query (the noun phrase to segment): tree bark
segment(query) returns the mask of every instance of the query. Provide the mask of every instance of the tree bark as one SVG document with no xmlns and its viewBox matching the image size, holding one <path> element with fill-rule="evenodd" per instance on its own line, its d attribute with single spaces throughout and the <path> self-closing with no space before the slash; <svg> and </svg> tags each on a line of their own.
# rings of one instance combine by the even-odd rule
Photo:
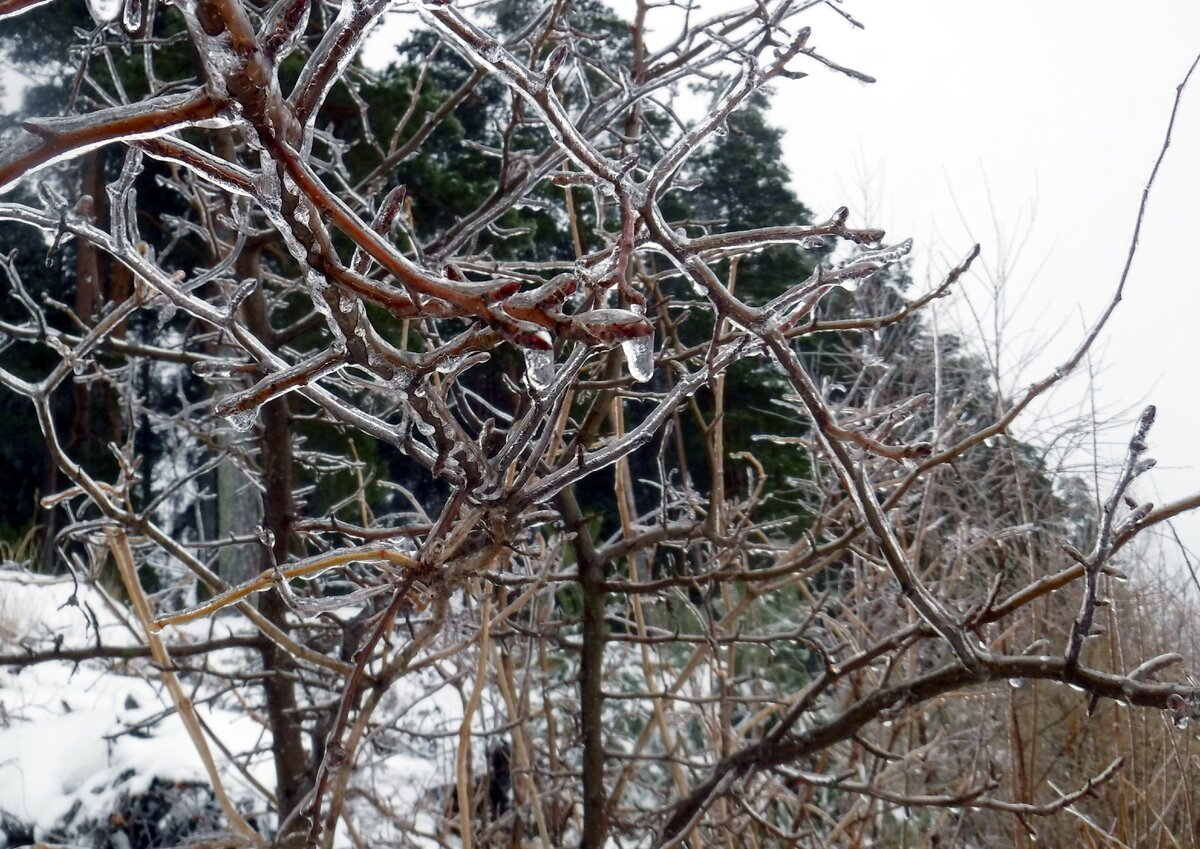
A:
<svg viewBox="0 0 1200 849">
<path fill-rule="evenodd" d="M 268 642 L 262 652 L 267 719 L 272 735 L 272 752 L 275 766 L 279 814 L 282 818 L 302 802 L 311 788 L 313 769 L 303 744 L 303 726 L 299 715 L 293 675 L 295 660 L 277 645 Z M 272 549 L 262 548 L 260 566 L 265 569 L 286 561 L 296 512 L 293 496 L 294 459 L 290 409 L 285 395 L 264 404 L 261 414 L 260 444 L 264 493 L 262 526 L 273 535 Z M 244 306 L 249 329 L 273 347 L 275 342 L 264 296 L 260 288 L 248 298 Z M 267 618 L 282 629 L 287 630 L 286 604 L 276 591 L 259 594 L 259 608 Z M 276 845 L 282 849 L 296 849 L 305 843 L 309 829 L 301 818 L 295 818 L 293 829 L 277 838 Z M 248 252 L 244 276 L 257 275 L 257 254 Z"/>
<path fill-rule="evenodd" d="M 583 744 L 582 788 L 583 792 L 583 822 L 582 849 L 603 849 L 608 829 L 604 777 L 605 762 L 603 728 L 603 659 L 607 637 L 605 617 L 604 563 L 596 550 L 573 491 L 568 488 L 557 497 L 558 507 L 574 537 L 574 545 L 578 566 L 578 579 L 583 598 L 582 617 L 582 651 L 579 690 Z"/>
</svg>

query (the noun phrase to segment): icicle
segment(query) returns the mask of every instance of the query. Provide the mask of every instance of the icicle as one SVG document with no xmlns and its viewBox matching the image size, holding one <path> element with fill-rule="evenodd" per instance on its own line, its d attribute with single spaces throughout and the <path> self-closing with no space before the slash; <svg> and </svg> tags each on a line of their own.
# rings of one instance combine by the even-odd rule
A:
<svg viewBox="0 0 1200 849">
<path fill-rule="evenodd" d="M 168 323 L 174 319 L 178 312 L 178 306 L 173 302 L 169 301 L 159 308 L 157 320 L 158 328 L 161 331 Z"/>
<path fill-rule="evenodd" d="M 233 412 L 224 416 L 234 430 L 240 432 L 247 432 L 252 429 L 256 421 L 257 415 L 257 409 L 250 409 Z"/>
<path fill-rule="evenodd" d="M 621 344 L 626 360 L 629 373 L 634 380 L 641 383 L 647 382 L 652 379 L 654 368 L 654 335 L 649 335 L 623 340 Z"/>
<path fill-rule="evenodd" d="M 553 351 L 530 348 L 524 348 L 526 363 L 526 381 L 530 388 L 539 394 L 545 392 L 553 381 L 555 375 Z"/>
<path fill-rule="evenodd" d="M 125 0 L 123 15 L 123 25 L 127 32 L 131 34 L 135 34 L 140 30 L 142 23 L 142 7 L 141 0 Z"/>
<path fill-rule="evenodd" d="M 636 382 L 645 383 L 652 379 L 654 368 L 654 337 L 652 324 L 647 335 L 625 338 L 620 341 L 630 375 Z M 645 309 L 641 304 L 631 304 L 630 310 L 639 320 L 644 321 Z"/>
</svg>

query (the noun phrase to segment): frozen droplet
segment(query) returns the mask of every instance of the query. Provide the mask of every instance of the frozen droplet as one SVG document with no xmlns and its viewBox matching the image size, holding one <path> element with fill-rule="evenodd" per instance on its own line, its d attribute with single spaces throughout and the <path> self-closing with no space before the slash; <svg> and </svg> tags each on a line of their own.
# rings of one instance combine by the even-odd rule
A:
<svg viewBox="0 0 1200 849">
<path fill-rule="evenodd" d="M 97 25 L 103 26 L 115 20 L 122 11 L 122 0 L 87 0 L 88 9 Z"/>
<path fill-rule="evenodd" d="M 257 525 L 254 530 L 259 540 L 265 547 L 270 548 L 274 547 L 276 537 L 271 530 L 261 525 Z"/>
<path fill-rule="evenodd" d="M 626 360 L 629 374 L 635 381 L 644 383 L 652 379 L 654 370 L 654 335 L 649 335 L 623 340 L 621 344 Z"/>
<path fill-rule="evenodd" d="M 253 409 L 232 412 L 224 417 L 235 430 L 241 432 L 247 432 L 254 426 L 257 416 L 257 411 Z"/>
<path fill-rule="evenodd" d="M 432 437 L 435 432 L 434 426 L 424 420 L 417 418 L 414 424 L 419 433 L 426 437 Z"/>
<path fill-rule="evenodd" d="M 1173 718 L 1173 724 L 1176 728 L 1181 729 L 1187 728 L 1189 726 L 1191 717 L 1187 712 L 1176 712 Z"/>
<path fill-rule="evenodd" d="M 858 289 L 862 281 L 860 278 L 849 278 L 841 281 L 840 284 L 841 288 L 846 291 L 852 293 Z"/>
<path fill-rule="evenodd" d="M 134 34 L 141 28 L 142 20 L 142 0 L 125 0 L 123 15 L 123 24 L 127 32 Z"/>
<path fill-rule="evenodd" d="M 87 361 L 83 359 L 75 359 L 72 363 L 72 370 L 75 375 L 83 375 L 87 368 Z"/>
<path fill-rule="evenodd" d="M 406 392 L 411 385 L 414 373 L 410 370 L 404 369 L 400 369 L 394 373 L 389 383 L 392 388 L 400 392 Z"/>
<path fill-rule="evenodd" d="M 539 394 L 548 389 L 555 376 L 553 351 L 533 348 L 524 348 L 526 363 L 526 380 L 530 388 Z"/>
<path fill-rule="evenodd" d="M 500 60 L 504 54 L 504 48 L 497 42 L 493 41 L 483 46 L 481 53 L 482 57 L 490 63 L 494 63 Z"/>
<path fill-rule="evenodd" d="M 801 246 L 806 249 L 811 250 L 816 250 L 825 247 L 825 241 L 823 237 L 819 236 L 811 236 L 801 240 Z"/>
<path fill-rule="evenodd" d="M 160 330 L 164 327 L 177 315 L 178 308 L 174 302 L 167 302 L 158 310 L 158 326 Z"/>
<path fill-rule="evenodd" d="M 1014 689 L 1018 689 L 1022 687 L 1023 683 L 1023 679 L 1019 678 L 1009 678 L 1008 681 L 1009 686 Z"/>
</svg>

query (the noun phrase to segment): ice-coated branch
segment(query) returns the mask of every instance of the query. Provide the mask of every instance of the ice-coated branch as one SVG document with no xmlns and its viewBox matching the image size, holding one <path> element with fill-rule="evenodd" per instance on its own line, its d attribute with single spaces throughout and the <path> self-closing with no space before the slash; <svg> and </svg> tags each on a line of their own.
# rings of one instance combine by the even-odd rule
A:
<svg viewBox="0 0 1200 849">
<path fill-rule="evenodd" d="M 810 225 L 756 226 L 759 198 L 703 183 L 726 154 L 742 151 L 738 110 L 759 110 L 764 85 L 792 86 L 803 62 L 868 79 L 814 49 L 817 1 L 766 0 L 703 19 L 690 7 L 639 0 L 628 25 L 593 5 L 561 2 L 491 11 L 442 0 L 244 3 L 240 0 L 179 0 L 165 17 L 140 2 L 81 36 L 76 116 L 27 119 L 0 160 L 0 186 L 37 173 L 36 201 L 0 203 L 0 221 L 37 255 L 0 257 L 12 309 L 0 321 L 0 385 L 29 399 L 51 463 L 47 554 L 71 572 L 79 598 L 95 589 L 125 632 L 92 648 L 39 631 L 0 655 L 0 667 L 65 662 L 166 686 L 182 712 L 202 703 L 253 723 L 251 735 L 212 724 L 191 736 L 224 821 L 254 815 L 280 849 L 355 844 L 761 845 L 885 842 L 913 827 L 889 808 L 961 809 L 964 836 L 978 810 L 1022 820 L 1084 810 L 1111 785 L 1119 761 L 1090 762 L 1057 787 L 1033 778 L 1008 798 L 999 765 L 1023 764 L 1019 738 L 1065 748 L 1062 728 L 1028 721 L 1026 679 L 1081 688 L 1092 698 L 1171 712 L 1178 723 L 1200 715 L 1181 645 L 1112 641 L 1112 656 L 1083 651 L 1102 613 L 1117 622 L 1138 586 L 1105 586 L 1138 532 L 1197 506 L 1197 495 L 1156 509 L 1125 500 L 1146 462 L 1144 418 L 1118 483 L 1083 548 L 1046 543 L 1045 526 L 1074 527 L 1048 463 L 991 441 L 1079 363 L 1122 294 L 1146 202 L 1114 300 L 1061 369 L 1009 400 L 920 315 L 969 273 L 979 245 L 919 297 L 898 281 L 913 243 L 850 224 L 848 207 Z M 399 54 L 410 65 L 380 78 L 355 66 L 365 34 L 391 10 L 431 26 Z M 715 98 L 696 116 L 677 93 L 699 83 Z M 115 562 L 136 612 L 107 591 Z M 646 35 L 666 19 L 679 29 L 652 51 Z M 199 61 L 173 80 L 177 49 Z M 720 220 L 737 203 L 742 230 Z M 0 18 L 33 5 L 6 0 Z"/>
<path fill-rule="evenodd" d="M 1079 663 L 1084 641 L 1092 635 L 1092 625 L 1099 600 L 1099 580 L 1102 568 L 1111 555 L 1118 527 L 1116 523 L 1118 509 L 1126 497 L 1126 493 L 1136 477 L 1153 467 L 1154 462 L 1141 459 L 1147 448 L 1147 437 L 1156 417 L 1156 408 L 1150 404 L 1140 415 L 1129 443 L 1122 469 L 1111 493 L 1102 506 L 1099 526 L 1092 550 L 1081 562 L 1084 567 L 1084 592 L 1079 612 L 1072 627 L 1065 653 L 1066 662 L 1071 668 Z M 1128 520 L 1129 527 L 1137 527 L 1151 511 L 1152 504 L 1134 506 Z"/>
<path fill-rule="evenodd" d="M 33 119 L 23 122 L 21 134 L 0 153 L 0 193 L 8 192 L 23 178 L 53 163 L 78 156 L 113 142 L 154 138 L 185 127 L 201 125 L 219 115 L 223 105 L 201 88 L 194 91 L 161 96 L 143 102 L 101 109 L 83 116 Z"/>
</svg>

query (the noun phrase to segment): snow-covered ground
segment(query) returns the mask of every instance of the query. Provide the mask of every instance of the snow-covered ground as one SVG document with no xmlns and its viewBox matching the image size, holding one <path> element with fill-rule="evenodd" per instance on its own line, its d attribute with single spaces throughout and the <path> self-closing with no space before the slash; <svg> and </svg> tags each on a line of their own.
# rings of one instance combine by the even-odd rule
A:
<svg viewBox="0 0 1200 849">
<path fill-rule="evenodd" d="M 132 798 L 146 794 L 155 779 L 180 787 L 208 785 L 203 765 L 163 686 L 153 677 L 148 658 L 131 661 L 42 662 L 22 668 L 0 667 L 0 811 L 11 820 L 32 828 L 38 837 L 90 822 L 105 822 Z M 50 650 L 57 644 L 68 650 L 101 644 L 109 647 L 138 645 L 131 628 L 94 588 L 78 588 L 68 579 L 38 579 L 25 574 L 0 573 L 0 653 Z M 222 741 L 234 751 L 254 749 L 264 732 L 248 714 L 232 712 L 210 703 L 196 705 L 202 719 L 211 728 L 220 728 Z M 248 772 L 263 782 L 270 779 L 269 765 L 261 760 L 248 764 Z M 249 790 L 249 784 L 233 769 L 229 777 L 231 790 Z"/>
<path fill-rule="evenodd" d="M 118 830 L 157 828 L 171 843 L 221 825 L 222 819 L 212 797 L 205 768 L 149 658 L 130 660 L 48 661 L 23 667 L 0 666 L 0 847 L 28 839 L 59 839 L 87 845 L 128 845 Z M 453 760 L 451 743 L 462 714 L 460 693 L 420 674 L 393 689 L 377 714 L 393 738 L 364 747 L 354 781 L 398 810 L 413 811 L 430 789 L 449 782 Z M 85 648 L 139 645 L 135 627 L 103 591 L 59 578 L 44 578 L 13 570 L 0 570 L 0 655 Z M 213 678 L 199 687 L 194 675 L 182 675 L 202 723 L 216 734 L 220 745 L 212 747 L 227 790 L 251 823 L 267 833 L 276 825 L 266 816 L 263 789 L 275 787 L 269 734 L 252 706 L 261 700 L 253 690 Z M 220 618 L 216 625 L 206 620 L 168 634 L 170 644 L 228 635 L 230 618 Z M 246 667 L 253 657 L 247 649 L 226 649 L 210 657 L 210 667 Z M 394 827 L 379 817 L 366 817 L 378 837 Z M 428 830 L 437 828 L 431 817 L 425 817 Z M 130 813 L 142 822 L 127 823 Z"/>
</svg>

